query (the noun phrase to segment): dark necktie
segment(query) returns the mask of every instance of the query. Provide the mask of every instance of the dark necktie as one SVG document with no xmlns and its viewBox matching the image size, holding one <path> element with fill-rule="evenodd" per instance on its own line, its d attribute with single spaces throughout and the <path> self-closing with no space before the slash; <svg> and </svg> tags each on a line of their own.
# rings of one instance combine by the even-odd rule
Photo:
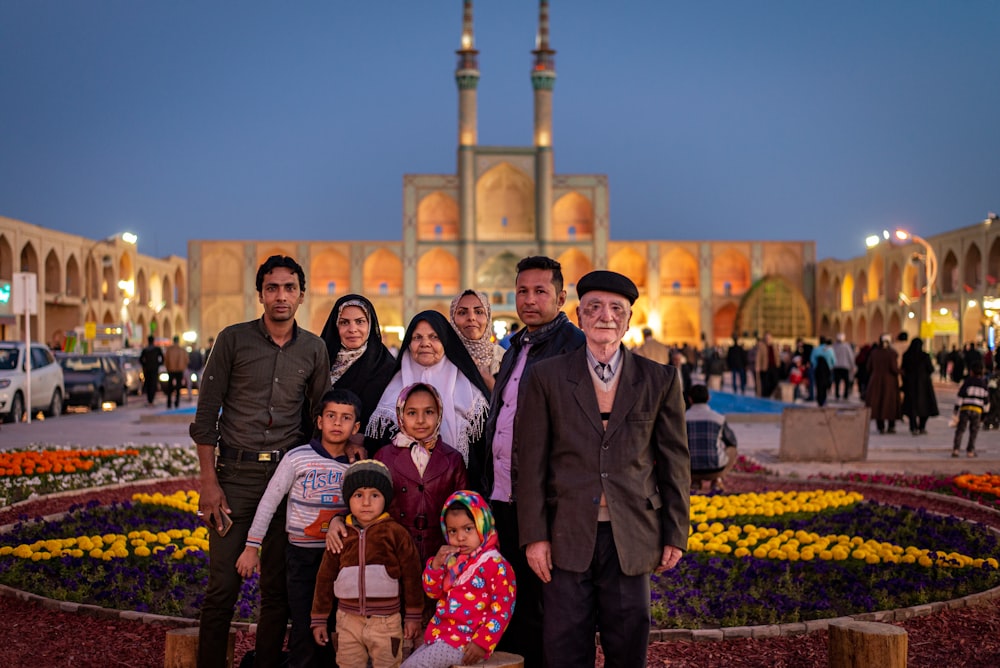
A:
<svg viewBox="0 0 1000 668">
<path fill-rule="evenodd" d="M 594 367 L 596 374 L 600 380 L 607 383 L 610 378 L 611 374 L 610 365 L 598 362 Z"/>
</svg>

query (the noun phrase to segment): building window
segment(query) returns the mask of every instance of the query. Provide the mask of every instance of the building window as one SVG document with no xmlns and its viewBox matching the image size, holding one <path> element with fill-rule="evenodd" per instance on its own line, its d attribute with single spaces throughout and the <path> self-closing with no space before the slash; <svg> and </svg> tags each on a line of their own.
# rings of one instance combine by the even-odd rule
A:
<svg viewBox="0 0 1000 668">
<path fill-rule="evenodd" d="M 389 287 L 387 282 L 381 282 L 379 285 L 379 294 L 385 296 L 383 295 L 388 295 L 389 291 Z"/>
<path fill-rule="evenodd" d="M 436 295 L 440 295 L 443 293 L 442 284 L 438 283 L 434 283 L 434 294 Z"/>
<path fill-rule="evenodd" d="M 568 227 L 568 236 L 571 240 L 575 240 L 577 232 L 576 225 L 572 225 Z"/>
<path fill-rule="evenodd" d="M 434 237 L 437 239 L 441 239 L 443 235 L 443 229 L 441 225 L 436 225 L 434 228 Z"/>
<path fill-rule="evenodd" d="M 334 295 L 336 292 L 336 281 L 328 281 L 327 286 L 327 295 Z"/>
<path fill-rule="evenodd" d="M 675 293 L 676 293 L 680 292 L 681 286 L 681 285 L 680 281 L 674 281 L 672 284 L 672 288 Z"/>
<path fill-rule="evenodd" d="M 508 223 L 508 220 L 506 216 L 505 216 L 501 218 L 501 226 L 503 227 L 507 227 Z"/>
</svg>

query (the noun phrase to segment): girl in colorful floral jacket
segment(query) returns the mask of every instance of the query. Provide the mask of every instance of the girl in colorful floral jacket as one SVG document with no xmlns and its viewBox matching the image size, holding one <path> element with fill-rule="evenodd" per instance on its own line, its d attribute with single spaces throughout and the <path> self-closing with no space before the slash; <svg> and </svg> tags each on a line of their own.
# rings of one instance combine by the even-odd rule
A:
<svg viewBox="0 0 1000 668">
<path fill-rule="evenodd" d="M 509 622 L 515 601 L 516 585 L 513 570 L 497 549 L 498 541 L 490 509 L 483 497 L 473 491 L 461 490 L 452 494 L 444 504 L 440 520 L 447 542 L 427 563 L 423 575 L 424 592 L 438 601 L 435 612 L 425 632 L 425 644 L 417 649 L 403 664 L 402 668 L 445 668 L 457 664 L 473 664 L 488 658 L 492 653 Z"/>
</svg>

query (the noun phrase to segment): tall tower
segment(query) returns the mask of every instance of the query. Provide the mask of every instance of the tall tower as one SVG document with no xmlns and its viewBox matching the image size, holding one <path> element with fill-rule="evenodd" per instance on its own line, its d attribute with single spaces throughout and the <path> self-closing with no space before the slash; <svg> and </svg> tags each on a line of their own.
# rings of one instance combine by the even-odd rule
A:
<svg viewBox="0 0 1000 668">
<path fill-rule="evenodd" d="M 475 235 L 474 218 L 475 214 L 474 201 L 475 191 L 474 152 L 477 141 L 477 87 L 480 76 L 478 65 L 478 51 L 474 48 L 473 15 L 472 0 L 464 0 L 461 48 L 457 51 L 458 59 L 455 76 L 459 92 L 459 111 L 458 120 L 459 132 L 458 161 L 459 193 L 461 289 L 474 288 L 473 277 L 474 260 L 473 253 L 473 243 Z"/>
<path fill-rule="evenodd" d="M 549 254 L 552 238 L 552 210 L 554 161 L 552 150 L 552 93 L 556 77 L 555 68 L 555 51 L 549 47 L 549 0 L 540 0 L 539 23 L 536 39 L 536 47 L 532 52 L 534 56 L 531 78 L 534 94 L 534 142 L 536 149 L 536 216 L 538 238 L 542 254 Z"/>
</svg>

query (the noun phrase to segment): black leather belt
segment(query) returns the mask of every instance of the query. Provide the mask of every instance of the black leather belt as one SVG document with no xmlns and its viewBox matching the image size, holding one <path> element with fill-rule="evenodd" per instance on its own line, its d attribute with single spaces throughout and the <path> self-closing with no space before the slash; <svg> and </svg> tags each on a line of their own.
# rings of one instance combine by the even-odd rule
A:
<svg viewBox="0 0 1000 668">
<path fill-rule="evenodd" d="M 277 450 L 259 451 L 227 446 L 220 444 L 218 447 L 218 454 L 220 458 L 239 462 L 278 463 L 287 451 L 283 449 Z"/>
</svg>

